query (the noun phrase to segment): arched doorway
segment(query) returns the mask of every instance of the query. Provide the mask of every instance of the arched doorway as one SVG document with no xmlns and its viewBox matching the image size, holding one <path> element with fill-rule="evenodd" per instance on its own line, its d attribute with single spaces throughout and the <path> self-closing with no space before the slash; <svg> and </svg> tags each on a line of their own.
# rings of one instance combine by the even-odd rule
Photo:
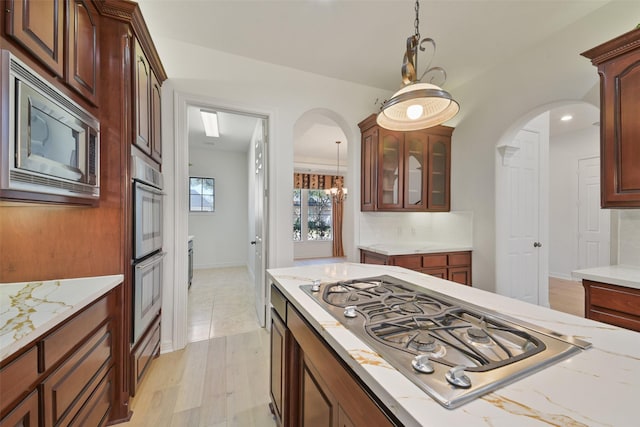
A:
<svg viewBox="0 0 640 427">
<path fill-rule="evenodd" d="M 599 147 L 598 108 L 584 102 L 562 102 L 539 107 L 524 116 L 506 132 L 496 148 L 496 293 L 549 307 L 549 276 L 571 279 L 571 271 L 585 266 L 580 260 L 586 260 L 590 263 L 598 262 L 595 258 L 608 258 L 609 245 L 608 238 L 609 229 L 608 215 L 599 208 L 599 198 L 594 201 L 593 195 L 599 193 L 599 176 L 594 177 L 594 163 L 598 163 Z M 594 240 L 584 232 L 593 228 L 599 229 L 598 248 L 594 250 Z M 571 120 L 561 121 L 562 116 L 573 115 Z"/>
</svg>

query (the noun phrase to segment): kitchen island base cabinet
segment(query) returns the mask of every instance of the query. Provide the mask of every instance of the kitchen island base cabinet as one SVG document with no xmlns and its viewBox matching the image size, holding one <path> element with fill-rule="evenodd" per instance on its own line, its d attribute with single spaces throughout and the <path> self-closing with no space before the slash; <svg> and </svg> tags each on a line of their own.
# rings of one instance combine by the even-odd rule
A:
<svg viewBox="0 0 640 427">
<path fill-rule="evenodd" d="M 631 288 L 587 280 L 583 278 L 583 286 L 585 290 L 585 317 L 594 320 L 610 324 L 624 328 L 640 332 L 640 289 Z"/>
<path fill-rule="evenodd" d="M 364 426 L 369 425 L 379 427 L 395 425 L 348 369 L 303 319 L 296 309 L 289 304 L 287 308 L 287 325 L 293 337 L 292 344 L 296 348 L 299 384 L 287 384 L 288 391 L 297 389 L 298 400 L 292 403 L 298 406 L 298 422 L 292 425 L 305 426 Z"/>
<path fill-rule="evenodd" d="M 38 396 L 38 391 L 34 390 L 31 394 L 20 403 L 16 408 L 0 421 L 0 427 L 36 427 L 40 425 L 39 421 Z"/>
</svg>

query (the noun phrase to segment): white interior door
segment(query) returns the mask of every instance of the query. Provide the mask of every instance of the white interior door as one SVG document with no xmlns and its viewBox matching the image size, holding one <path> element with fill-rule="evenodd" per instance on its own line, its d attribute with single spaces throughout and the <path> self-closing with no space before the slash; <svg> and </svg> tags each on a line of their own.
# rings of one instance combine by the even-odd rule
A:
<svg viewBox="0 0 640 427">
<path fill-rule="evenodd" d="M 578 160 L 578 269 L 610 265 L 610 210 L 600 208 L 600 160 L 598 156 L 593 158 L 583 159 Z"/>
<path fill-rule="evenodd" d="M 254 235 L 255 261 L 254 273 L 255 281 L 255 302 L 257 315 L 261 327 L 265 327 L 266 319 L 267 290 L 266 283 L 266 254 L 265 250 L 266 210 L 267 196 L 266 185 L 266 167 L 267 163 L 266 158 L 267 120 L 262 118 L 262 137 L 256 139 L 254 160 L 255 170 L 255 195 L 254 199 L 255 207 L 254 213 L 255 217 L 255 237 Z"/>
<path fill-rule="evenodd" d="M 535 304 L 539 304 L 540 256 L 541 243 L 539 237 L 539 133 L 522 129 L 516 137 L 514 145 L 520 147 L 509 163 L 507 174 L 508 223 L 507 248 L 507 278 L 508 296 Z"/>
</svg>

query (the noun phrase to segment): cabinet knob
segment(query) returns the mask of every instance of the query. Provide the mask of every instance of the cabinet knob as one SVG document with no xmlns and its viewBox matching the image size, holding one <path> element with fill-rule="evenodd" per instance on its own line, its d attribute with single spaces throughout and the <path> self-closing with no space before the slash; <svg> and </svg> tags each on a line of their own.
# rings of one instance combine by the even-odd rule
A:
<svg viewBox="0 0 640 427">
<path fill-rule="evenodd" d="M 537 248 L 540 247 L 542 247 L 542 243 L 540 242 L 534 242 L 533 246 Z"/>
</svg>

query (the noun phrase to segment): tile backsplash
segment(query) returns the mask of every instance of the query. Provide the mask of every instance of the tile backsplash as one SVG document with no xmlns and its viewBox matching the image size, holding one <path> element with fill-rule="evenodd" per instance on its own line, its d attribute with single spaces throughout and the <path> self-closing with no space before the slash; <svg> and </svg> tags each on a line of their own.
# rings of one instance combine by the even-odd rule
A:
<svg viewBox="0 0 640 427">
<path fill-rule="evenodd" d="M 465 211 L 456 211 L 454 212 L 404 212 L 400 213 L 388 212 L 362 213 L 360 224 L 360 244 L 364 245 L 377 244 L 420 242 L 432 242 L 472 246 L 472 235 L 473 213 Z"/>
<path fill-rule="evenodd" d="M 623 264 L 640 266 L 640 209 L 632 209 L 628 210 L 618 210 L 619 217 L 618 228 L 618 263 Z"/>
</svg>

